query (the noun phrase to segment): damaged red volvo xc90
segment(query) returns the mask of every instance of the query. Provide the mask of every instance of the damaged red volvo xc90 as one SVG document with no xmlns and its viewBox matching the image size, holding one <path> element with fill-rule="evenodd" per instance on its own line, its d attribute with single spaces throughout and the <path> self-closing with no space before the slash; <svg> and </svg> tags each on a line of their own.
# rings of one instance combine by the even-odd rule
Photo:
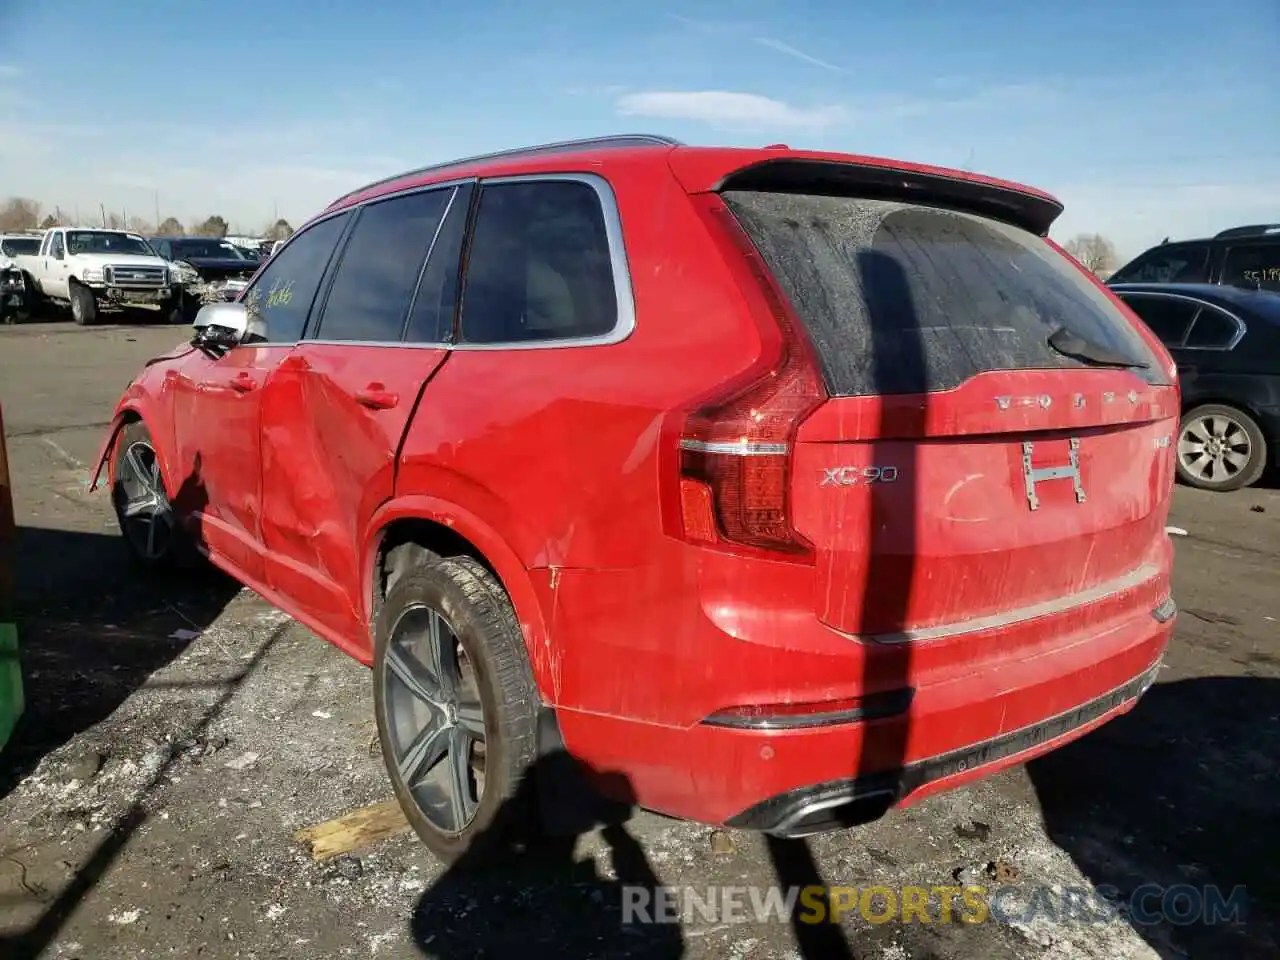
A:
<svg viewBox="0 0 1280 960">
<path fill-rule="evenodd" d="M 1170 356 L 1134 315 L 1046 237 L 1061 205 L 1034 189 L 954 171 L 862 157 L 790 150 L 695 148 L 657 137 L 625 136 L 519 150 L 411 172 L 341 197 L 269 259 L 237 303 L 206 306 L 191 343 L 148 364 L 122 398 L 103 455 L 126 541 L 139 561 L 161 567 L 192 548 L 373 670 L 378 729 L 394 789 L 421 838 L 446 860 L 497 845 L 500 807 L 526 797 L 546 754 L 570 755 L 616 798 L 680 817 L 794 837 L 838 827 L 1051 750 L 1129 708 L 1151 683 L 1174 624 L 1167 517 L 1179 396 Z"/>
</svg>

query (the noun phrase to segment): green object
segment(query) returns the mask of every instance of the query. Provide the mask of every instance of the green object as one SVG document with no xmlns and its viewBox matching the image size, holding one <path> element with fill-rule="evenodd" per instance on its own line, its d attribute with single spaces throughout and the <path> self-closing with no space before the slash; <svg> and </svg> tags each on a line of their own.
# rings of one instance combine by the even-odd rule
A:
<svg viewBox="0 0 1280 960">
<path fill-rule="evenodd" d="M 21 663 L 19 657 L 17 624 L 0 622 L 0 750 L 6 745 L 24 709 Z"/>
</svg>

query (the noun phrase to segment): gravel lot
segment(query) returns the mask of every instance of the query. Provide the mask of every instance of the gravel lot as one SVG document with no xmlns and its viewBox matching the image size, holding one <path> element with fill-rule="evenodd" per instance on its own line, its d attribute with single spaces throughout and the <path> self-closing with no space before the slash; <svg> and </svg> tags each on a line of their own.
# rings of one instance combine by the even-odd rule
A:
<svg viewBox="0 0 1280 960">
<path fill-rule="evenodd" d="M 18 577 L 29 712 L 0 763 L 0 957 L 155 958 L 503 957 L 541 945 L 563 957 L 811 958 L 1005 958 L 1272 957 L 1280 955 L 1280 773 L 1280 589 L 1280 495 L 1273 487 L 1214 497 L 1179 488 L 1171 522 L 1189 533 L 1177 539 L 1176 595 L 1184 613 L 1161 680 L 1135 711 L 1055 755 L 853 831 L 785 845 L 637 813 L 622 829 L 598 831 L 502 874 L 473 877 L 445 873 L 411 836 L 395 836 L 355 855 L 315 864 L 293 833 L 390 796 L 376 751 L 367 671 L 256 598 L 215 575 L 147 584 L 130 576 L 105 495 L 85 493 L 86 472 L 116 397 L 141 361 L 185 336 L 172 328 L 29 325 L 0 330 L 0 402 L 4 403 L 20 533 Z M 1218 925 L 1036 919 L 1030 922 L 872 924 L 852 910 L 841 926 L 706 922 L 643 926 L 621 923 L 622 884 L 715 885 L 947 885 L 982 877 L 989 868 L 1029 899 L 1037 887 L 1246 886 L 1249 900 L 1242 922 Z"/>
</svg>

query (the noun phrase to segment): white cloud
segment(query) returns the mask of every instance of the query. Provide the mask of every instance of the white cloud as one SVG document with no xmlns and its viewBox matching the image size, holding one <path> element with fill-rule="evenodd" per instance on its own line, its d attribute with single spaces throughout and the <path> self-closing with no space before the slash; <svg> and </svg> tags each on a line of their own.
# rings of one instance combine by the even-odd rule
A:
<svg viewBox="0 0 1280 960">
<path fill-rule="evenodd" d="M 754 94 L 723 91 L 654 91 L 628 94 L 617 100 L 617 110 L 621 115 L 703 122 L 722 130 L 750 131 L 787 128 L 792 129 L 821 130 L 836 126 L 847 119 L 847 111 L 840 106 L 797 107 L 782 101 Z"/>
<path fill-rule="evenodd" d="M 765 47 L 835 73 L 845 74 L 849 72 L 843 68 L 813 56 L 795 47 L 773 38 L 755 38 L 754 42 Z"/>
<path fill-rule="evenodd" d="M 19 67 L 10 64 L 0 63 L 0 79 L 12 79 L 22 76 L 24 71 Z"/>
</svg>

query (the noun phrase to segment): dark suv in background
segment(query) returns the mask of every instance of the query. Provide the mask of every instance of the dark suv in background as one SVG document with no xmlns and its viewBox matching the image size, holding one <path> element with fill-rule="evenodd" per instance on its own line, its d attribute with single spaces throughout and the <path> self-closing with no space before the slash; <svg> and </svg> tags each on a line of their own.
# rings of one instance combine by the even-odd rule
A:
<svg viewBox="0 0 1280 960">
<path fill-rule="evenodd" d="M 1148 250 L 1115 272 L 1107 281 L 1111 285 L 1129 283 L 1203 283 L 1280 291 L 1280 224 L 1240 226 L 1223 231 L 1211 238 L 1163 243 Z"/>
</svg>

